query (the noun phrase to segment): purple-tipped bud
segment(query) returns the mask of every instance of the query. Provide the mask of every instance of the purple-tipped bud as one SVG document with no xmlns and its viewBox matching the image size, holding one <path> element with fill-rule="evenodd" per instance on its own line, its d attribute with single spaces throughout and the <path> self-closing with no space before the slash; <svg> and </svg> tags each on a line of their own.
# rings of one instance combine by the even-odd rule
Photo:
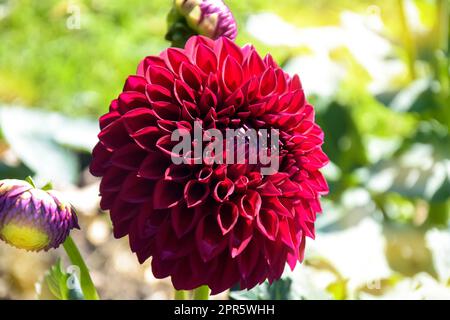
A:
<svg viewBox="0 0 450 320">
<path fill-rule="evenodd" d="M 36 188 L 26 181 L 8 179 L 4 180 L 0 180 L 0 239 L 15 247 L 32 251 L 39 251 L 43 250 L 47 251 L 52 248 L 57 248 L 63 243 L 73 228 L 79 228 L 76 214 L 74 209 L 69 203 L 62 200 L 60 195 L 53 191 L 45 191 Z"/>
<path fill-rule="evenodd" d="M 194 34 L 199 34 L 214 39 L 224 36 L 232 40 L 236 39 L 237 33 L 237 27 L 236 22 L 230 10 L 222 0 L 174 0 L 174 5 L 169 17 L 169 30 L 167 38 L 175 43 L 181 39 L 187 38 Z M 184 42 L 179 45 L 183 46 Z M 184 23 L 185 28 L 182 27 Z"/>
</svg>

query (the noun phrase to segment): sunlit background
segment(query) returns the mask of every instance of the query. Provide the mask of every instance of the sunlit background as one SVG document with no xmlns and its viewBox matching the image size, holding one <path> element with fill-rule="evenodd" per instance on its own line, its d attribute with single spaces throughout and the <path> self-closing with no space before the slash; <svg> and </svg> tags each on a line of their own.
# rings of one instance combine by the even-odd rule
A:
<svg viewBox="0 0 450 320">
<path fill-rule="evenodd" d="M 271 287 L 264 285 L 249 292 L 231 292 L 233 299 L 450 299 L 450 154 L 449 41 L 449 0 L 313 0 L 227 0 L 238 22 L 239 29 L 238 44 L 253 43 L 261 54 L 271 53 L 287 72 L 299 74 L 309 99 L 316 107 L 317 120 L 325 132 L 324 149 L 332 161 L 324 171 L 332 192 L 323 200 L 323 213 L 318 220 L 316 241 L 308 241 L 306 261 Z M 91 150 L 96 141 L 98 116 L 106 112 L 110 101 L 120 93 L 126 76 L 133 73 L 142 56 L 158 53 L 170 44 L 164 40 L 167 14 L 171 6 L 171 0 L 114 1 L 110 0 L 71 1 L 49 0 L 0 0 L 0 178 L 23 178 L 32 174 L 41 185 L 49 180 L 70 199 L 78 210 L 82 230 L 71 233 L 81 246 L 103 299 L 157 299 L 172 298 L 170 281 L 154 279 L 148 261 L 141 266 L 128 248 L 128 239 L 114 240 L 108 215 L 99 209 L 98 182 L 87 171 Z M 48 297 L 41 283 L 46 272 L 64 252 L 57 250 L 50 253 L 29 253 L 14 249 L 0 242 L 0 298 L 34 299 Z"/>
</svg>

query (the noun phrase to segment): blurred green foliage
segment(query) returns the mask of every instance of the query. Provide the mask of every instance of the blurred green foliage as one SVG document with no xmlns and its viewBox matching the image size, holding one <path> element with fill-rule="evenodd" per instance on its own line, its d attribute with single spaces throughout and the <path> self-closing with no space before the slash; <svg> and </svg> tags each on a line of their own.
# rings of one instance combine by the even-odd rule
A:
<svg viewBox="0 0 450 320">
<path fill-rule="evenodd" d="M 384 62 L 398 62 L 404 71 L 391 78 L 386 71 L 385 80 L 389 85 L 375 92 L 369 88 L 374 79 L 371 73 L 345 45 L 324 54 L 334 63 L 344 69 L 343 75 L 330 96 L 311 94 L 308 99 L 316 106 L 317 120 L 325 132 L 324 149 L 332 162 L 325 170 L 331 193 L 324 199 L 324 215 L 319 220 L 320 230 L 331 231 L 352 226 L 363 217 L 370 216 L 382 222 L 388 244 L 388 258 L 393 269 L 408 276 L 424 270 L 434 275 L 428 251 L 422 244 L 425 232 L 431 228 L 448 228 L 450 219 L 450 157 L 449 0 L 318 0 L 312 1 L 290 0 L 271 1 L 255 0 L 227 0 L 239 25 L 238 44 L 252 42 L 262 55 L 270 52 L 281 65 L 288 65 L 297 57 L 313 56 L 309 43 L 272 46 L 248 31 L 246 24 L 250 16 L 262 12 L 273 12 L 298 29 L 339 25 L 342 13 L 348 11 L 380 17 L 384 27 L 377 34 L 389 43 L 389 55 Z M 61 123 L 66 123 L 74 117 L 96 117 L 106 112 L 110 101 L 121 91 L 126 76 L 134 72 L 139 61 L 146 55 L 157 54 L 169 44 L 164 40 L 167 14 L 171 5 L 171 0 L 137 0 L 132 2 L 104 0 L 0 0 L 0 104 L 22 105 L 55 112 L 66 117 Z M 40 123 L 27 133 L 38 139 L 45 139 L 55 152 L 60 152 L 59 163 L 70 175 L 69 182 L 73 183 L 83 166 L 73 159 L 78 155 L 87 153 L 92 142 L 74 133 L 60 137 L 61 127 L 39 128 Z M 8 145 L 22 137 L 18 126 L 1 125 L 0 137 L 0 178 L 22 177 L 45 170 L 49 163 L 28 160 L 31 155 L 20 157 L 20 146 Z M 248 297 L 284 298 L 291 282 L 285 279 L 274 287 L 262 286 Z M 347 297 L 346 280 L 341 277 L 327 288 L 328 292 L 338 299 Z M 398 257 L 405 244 L 417 244 L 417 255 L 405 262 Z M 1 156 L 9 148 L 15 150 L 22 162 L 14 166 Z M 23 118 L 41 119 L 44 124 L 50 115 L 32 113 Z M 80 28 L 69 27 L 79 12 Z M 404 233 L 403 243 L 392 239 Z M 86 131 L 73 122 L 73 130 Z M 16 112 L 3 107 L 0 112 Z M 46 149 L 40 149 L 40 154 L 47 153 Z M 65 161 L 64 151 L 70 161 Z M 234 298 L 243 298 L 237 293 Z"/>
</svg>

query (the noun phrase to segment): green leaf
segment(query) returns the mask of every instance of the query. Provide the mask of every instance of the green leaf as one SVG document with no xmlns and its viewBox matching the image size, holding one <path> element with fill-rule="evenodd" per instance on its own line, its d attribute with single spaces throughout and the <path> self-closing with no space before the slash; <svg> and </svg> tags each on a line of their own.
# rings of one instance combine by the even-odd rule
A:
<svg viewBox="0 0 450 320">
<path fill-rule="evenodd" d="M 230 294 L 231 299 L 238 300 L 285 300 L 290 298 L 290 289 L 292 282 L 291 278 L 284 277 L 274 282 L 270 285 L 267 281 L 256 287 L 250 290 L 236 291 L 232 291 Z"/>
<path fill-rule="evenodd" d="M 413 82 L 407 87 L 399 92 L 394 98 L 390 104 L 391 108 L 396 111 L 401 112 L 424 112 L 436 107 L 436 104 L 434 98 L 434 93 L 432 89 L 434 82 L 429 78 L 423 78 Z"/>
<path fill-rule="evenodd" d="M 440 202 L 444 201 L 450 197 L 450 161 L 443 156 L 438 146 L 428 144 L 414 143 L 395 158 L 381 161 L 370 169 L 370 175 L 365 184 L 368 189 L 376 193 L 395 192 L 407 198 L 420 198 L 432 202 Z"/>
<path fill-rule="evenodd" d="M 79 281 L 75 273 L 66 273 L 63 269 L 62 263 L 59 258 L 55 265 L 54 264 L 46 274 L 41 284 L 41 291 L 39 295 L 39 299 L 75 300 L 83 300 L 84 298 L 83 294 L 80 287 Z"/>
</svg>

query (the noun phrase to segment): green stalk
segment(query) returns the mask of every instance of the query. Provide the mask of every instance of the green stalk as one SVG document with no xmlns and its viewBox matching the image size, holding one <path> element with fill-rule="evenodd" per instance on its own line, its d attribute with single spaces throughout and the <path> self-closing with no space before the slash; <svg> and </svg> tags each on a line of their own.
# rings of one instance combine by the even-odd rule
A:
<svg viewBox="0 0 450 320">
<path fill-rule="evenodd" d="M 204 285 L 199 287 L 194 290 L 194 300 L 208 300 L 210 295 L 210 290 L 208 286 Z"/>
<path fill-rule="evenodd" d="M 85 299 L 90 300 L 99 300 L 99 296 L 91 278 L 89 271 L 73 239 L 69 235 L 63 244 L 63 246 L 72 264 L 78 266 L 80 270 L 80 283 Z"/>
<path fill-rule="evenodd" d="M 449 16 L 449 5 L 448 0 L 437 0 L 436 12 L 437 10 L 435 25 L 435 33 L 437 36 L 437 42 L 438 48 L 447 53 L 448 48 Z"/>
<path fill-rule="evenodd" d="M 401 25 L 403 40 L 406 52 L 407 58 L 407 64 L 409 76 L 411 80 L 415 80 L 416 76 L 415 66 L 416 56 L 416 50 L 414 40 L 408 23 L 406 14 L 404 0 L 397 0 L 397 4 L 399 9 L 399 17 Z"/>
<path fill-rule="evenodd" d="M 188 298 L 188 291 L 184 290 L 174 290 L 175 292 L 175 300 L 187 300 Z"/>
</svg>

